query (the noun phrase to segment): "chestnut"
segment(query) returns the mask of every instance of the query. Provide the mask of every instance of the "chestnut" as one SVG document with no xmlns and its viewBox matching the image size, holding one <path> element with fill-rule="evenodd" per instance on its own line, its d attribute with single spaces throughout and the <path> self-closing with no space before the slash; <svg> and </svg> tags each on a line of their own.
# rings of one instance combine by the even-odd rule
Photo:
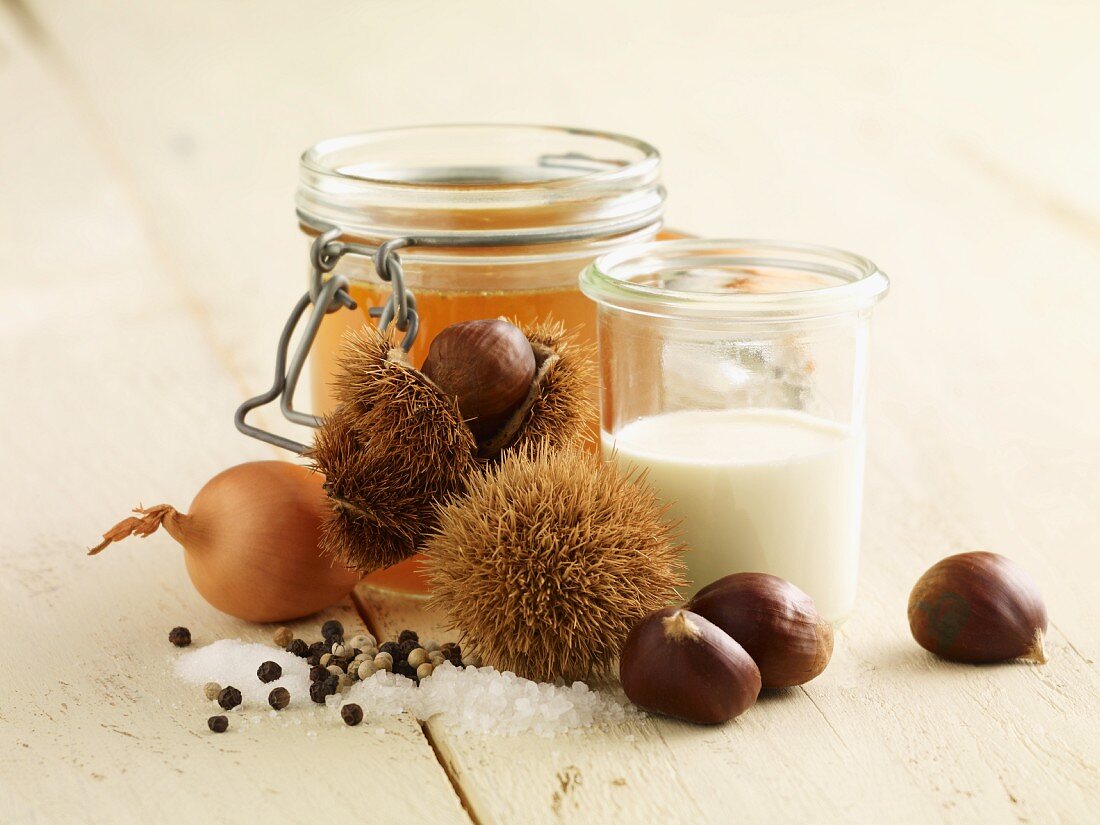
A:
<svg viewBox="0 0 1100 825">
<path fill-rule="evenodd" d="M 976 551 L 949 556 L 934 565 L 919 578 L 909 597 L 908 618 L 913 637 L 922 647 L 947 660 L 971 663 L 985 663 L 1021 659 L 1045 663 L 1044 637 L 1048 623 L 1046 608 L 1035 583 L 1021 567 L 1006 557 L 992 552 Z"/>
<path fill-rule="evenodd" d="M 754 660 L 760 671 L 763 688 L 780 688 L 804 684 L 822 673 L 831 659 L 834 638 L 831 626 L 818 612 L 814 600 L 794 584 L 776 576 L 763 573 L 737 573 L 722 578 L 702 589 L 685 607 L 706 618 L 735 639 Z"/>
<path fill-rule="evenodd" d="M 719 724 L 740 715 L 755 702 L 761 688 L 761 673 L 747 652 L 726 633 L 703 617 L 682 608 L 665 608 L 650 614 L 635 626 L 627 637 L 620 659 L 620 679 L 627 697 L 641 708 L 701 724 Z"/>
<path fill-rule="evenodd" d="M 477 440 L 482 441 L 496 434 L 507 420 L 522 405 L 530 391 L 536 372 L 536 359 L 530 342 L 519 328 L 501 319 L 486 319 L 456 323 L 442 330 L 432 341 L 421 372 L 443 391 L 456 399 L 461 414 Z"/>
</svg>

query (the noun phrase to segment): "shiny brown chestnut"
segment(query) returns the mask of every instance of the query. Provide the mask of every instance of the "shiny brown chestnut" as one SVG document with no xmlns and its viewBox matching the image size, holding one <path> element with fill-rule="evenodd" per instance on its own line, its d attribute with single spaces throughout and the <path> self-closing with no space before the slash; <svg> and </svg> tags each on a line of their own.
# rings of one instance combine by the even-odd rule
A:
<svg viewBox="0 0 1100 825">
<path fill-rule="evenodd" d="M 531 343 L 519 328 L 501 319 L 486 319 L 456 323 L 444 329 L 433 339 L 421 372 L 442 390 L 456 398 L 460 412 L 476 438 L 480 440 L 492 436 L 526 399 L 536 372 L 536 361 Z"/>
<path fill-rule="evenodd" d="M 950 556 L 940 561 L 923 574 L 914 587 L 909 599 L 908 616 L 912 635 L 921 646 L 942 658 L 958 662 L 985 663 L 1021 659 L 1045 663 L 1044 636 L 1048 623 L 1046 608 L 1035 583 L 1021 567 L 1006 557 L 992 552 L 976 551 Z"/>
<path fill-rule="evenodd" d="M 687 609 L 706 618 L 735 639 L 758 665 L 764 688 L 780 688 L 804 684 L 822 673 L 831 659 L 834 640 L 832 628 L 818 612 L 813 599 L 792 583 L 776 576 L 763 573 L 737 573 L 725 577 L 704 588 L 686 605 Z"/>
<path fill-rule="evenodd" d="M 761 688 L 760 672 L 748 653 L 726 633 L 703 617 L 681 608 L 666 608 L 651 613 L 634 627 L 626 641 L 620 658 L 620 678 L 627 697 L 641 708 L 701 724 L 718 724 L 738 716 L 755 702 Z"/>
</svg>

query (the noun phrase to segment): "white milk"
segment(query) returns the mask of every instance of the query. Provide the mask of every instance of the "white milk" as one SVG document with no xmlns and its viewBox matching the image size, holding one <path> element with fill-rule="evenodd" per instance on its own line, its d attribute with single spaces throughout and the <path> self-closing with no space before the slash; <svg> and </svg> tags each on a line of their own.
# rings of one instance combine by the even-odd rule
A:
<svg viewBox="0 0 1100 825">
<path fill-rule="evenodd" d="M 603 433 L 604 455 L 616 454 L 620 467 L 648 467 L 648 481 L 671 506 L 671 515 L 681 521 L 682 540 L 690 548 L 685 558 L 692 593 L 724 575 L 741 571 L 767 572 L 792 581 L 814 598 L 819 610 L 830 621 L 842 620 L 854 606 L 857 576 L 863 465 L 863 441 L 838 424 L 797 411 L 773 409 L 736 409 L 711 411 L 680 411 L 643 418 L 626 425 L 613 435 Z"/>
</svg>

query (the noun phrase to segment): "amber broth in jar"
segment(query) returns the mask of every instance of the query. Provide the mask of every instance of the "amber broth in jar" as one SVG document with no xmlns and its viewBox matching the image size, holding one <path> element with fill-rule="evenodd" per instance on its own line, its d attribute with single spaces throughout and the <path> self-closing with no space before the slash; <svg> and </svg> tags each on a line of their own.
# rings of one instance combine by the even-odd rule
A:
<svg viewBox="0 0 1100 825">
<path fill-rule="evenodd" d="M 457 322 L 503 316 L 522 325 L 550 318 L 564 323 L 567 328 L 581 330 L 581 342 L 594 343 L 594 328 L 595 304 L 574 287 L 548 290 L 480 292 L 433 291 L 422 288 L 415 290 L 420 321 L 419 334 L 410 352 L 413 363 L 418 367 L 422 364 L 432 340 L 443 329 Z M 320 351 L 336 351 L 345 332 L 358 329 L 364 323 L 375 324 L 366 314 L 369 307 L 383 305 L 391 292 L 387 284 L 353 283 L 349 291 L 359 307 L 354 311 L 345 311 L 329 315 L 320 327 L 315 346 Z M 333 403 L 327 375 L 315 374 L 311 378 L 314 409 L 323 415 L 332 409 Z"/>
</svg>

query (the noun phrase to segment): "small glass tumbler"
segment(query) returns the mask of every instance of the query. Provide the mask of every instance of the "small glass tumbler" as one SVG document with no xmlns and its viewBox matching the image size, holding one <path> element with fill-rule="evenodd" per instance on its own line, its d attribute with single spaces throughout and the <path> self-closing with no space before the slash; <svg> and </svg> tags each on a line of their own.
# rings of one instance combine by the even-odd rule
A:
<svg viewBox="0 0 1100 825">
<path fill-rule="evenodd" d="M 864 257 L 829 248 L 773 241 L 692 239 L 631 245 L 602 256 L 581 273 L 581 290 L 597 303 L 603 452 L 625 468 L 641 468 L 680 526 L 692 593 L 727 574 L 746 571 L 771 573 L 793 582 L 813 597 L 821 613 L 833 623 L 844 619 L 854 607 L 857 583 L 863 478 L 870 313 L 888 289 L 888 278 Z"/>
</svg>

